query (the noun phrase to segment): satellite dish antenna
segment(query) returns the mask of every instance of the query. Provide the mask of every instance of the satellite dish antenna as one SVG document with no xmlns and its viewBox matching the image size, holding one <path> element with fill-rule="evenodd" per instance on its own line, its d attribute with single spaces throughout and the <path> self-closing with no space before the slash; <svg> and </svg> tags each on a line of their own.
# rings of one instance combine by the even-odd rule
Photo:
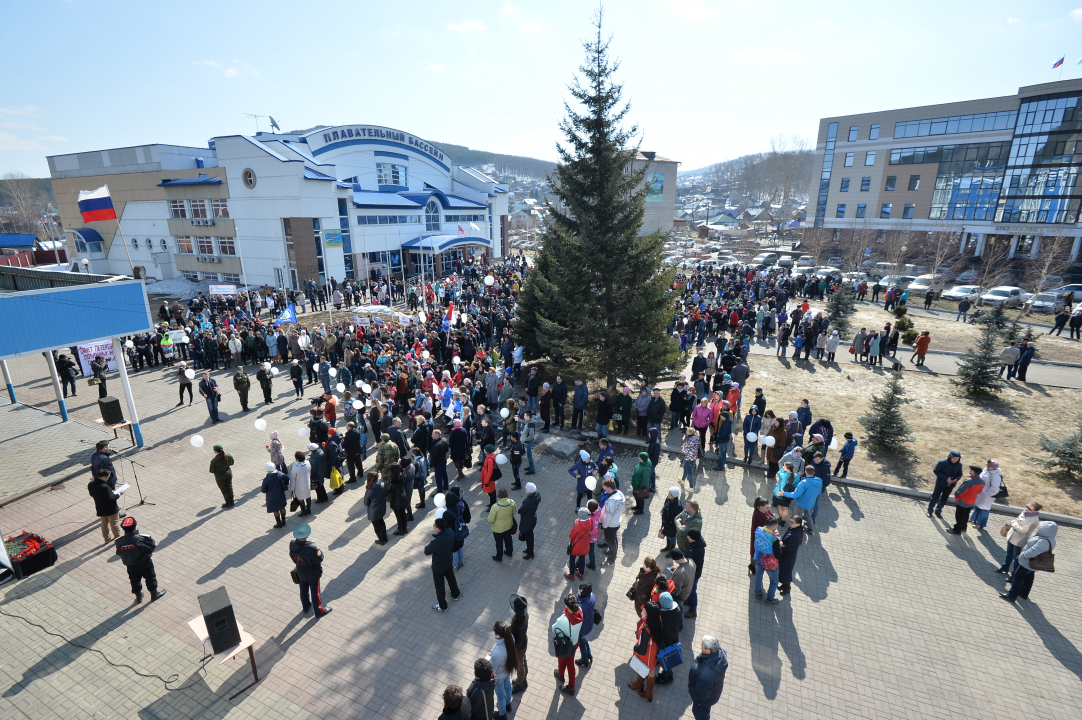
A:
<svg viewBox="0 0 1082 720">
<path fill-rule="evenodd" d="M 276 122 L 273 117 L 274 116 L 268 116 L 270 120 L 270 125 L 273 130 L 278 130 L 280 133 L 281 131 L 279 126 Z"/>
</svg>

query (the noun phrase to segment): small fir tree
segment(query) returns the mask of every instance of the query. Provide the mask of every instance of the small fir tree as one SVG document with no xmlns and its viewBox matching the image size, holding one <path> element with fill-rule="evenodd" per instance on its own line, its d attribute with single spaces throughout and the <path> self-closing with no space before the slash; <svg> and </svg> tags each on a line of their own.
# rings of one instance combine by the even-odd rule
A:
<svg viewBox="0 0 1082 720">
<path fill-rule="evenodd" d="M 978 323 L 993 327 L 994 333 L 1002 333 L 1008 325 L 1008 321 L 1005 307 L 1003 303 L 998 303 L 991 306 L 991 308 L 988 312 L 981 315 L 977 320 Z"/>
<path fill-rule="evenodd" d="M 1077 433 L 1067 438 L 1060 440 L 1050 439 L 1041 434 L 1039 441 L 1039 446 L 1042 451 L 1051 457 L 1047 459 L 1036 458 L 1028 455 L 1034 462 L 1047 470 L 1062 470 L 1076 477 L 1082 475 L 1082 424 Z"/>
<path fill-rule="evenodd" d="M 905 444 L 913 442 L 913 437 L 910 426 L 903 416 L 901 410 L 903 405 L 910 403 L 910 399 L 906 398 L 899 373 L 891 373 L 883 396 L 872 396 L 870 411 L 859 419 L 866 432 L 865 442 L 871 446 L 885 451 L 899 452 L 905 449 Z"/>
<path fill-rule="evenodd" d="M 969 348 L 959 363 L 957 376 L 949 381 L 960 389 L 966 394 L 977 397 L 996 398 L 1006 384 L 999 376 L 1001 350 L 995 323 L 990 321 L 982 328 L 976 349 Z"/>
<path fill-rule="evenodd" d="M 1032 343 L 1037 339 L 1037 336 L 1034 334 L 1032 325 L 1027 325 L 1024 335 L 1022 339 Z"/>
<path fill-rule="evenodd" d="M 850 328 L 850 317 L 855 311 L 855 295 L 851 286 L 844 285 L 831 295 L 827 304 L 828 317 L 831 322 L 831 326 L 838 331 L 840 336 L 847 336 Z"/>
<path fill-rule="evenodd" d="M 1018 317 L 1014 316 L 1009 322 L 1002 331 L 1001 335 L 1004 341 L 1008 342 L 1020 340 L 1023 334 L 1022 327 Z"/>
</svg>

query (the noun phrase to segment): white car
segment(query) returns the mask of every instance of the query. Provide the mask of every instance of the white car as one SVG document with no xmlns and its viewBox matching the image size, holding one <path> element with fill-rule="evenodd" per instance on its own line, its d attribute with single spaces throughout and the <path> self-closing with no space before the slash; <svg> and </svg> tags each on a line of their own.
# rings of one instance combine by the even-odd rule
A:
<svg viewBox="0 0 1082 720">
<path fill-rule="evenodd" d="M 815 263 L 814 257 L 810 255 L 802 255 L 796 262 L 796 266 L 799 268 L 809 268 L 814 267 Z"/>
<path fill-rule="evenodd" d="M 945 300 L 961 302 L 963 300 L 968 300 L 972 303 L 978 298 L 980 287 L 975 285 L 959 285 L 943 292 L 940 298 Z"/>
<path fill-rule="evenodd" d="M 1082 284 L 1070 284 L 1048 291 L 1059 294 L 1061 296 L 1068 292 L 1072 293 L 1074 302 L 1082 301 Z"/>
<path fill-rule="evenodd" d="M 917 277 L 908 287 L 911 296 L 922 297 L 930 293 L 933 299 L 941 296 L 945 285 L 945 281 L 942 277 L 937 275 L 925 274 Z"/>
<path fill-rule="evenodd" d="M 990 305 L 997 305 L 1002 304 L 1006 307 L 1012 307 L 1021 305 L 1023 301 L 1023 292 L 1021 288 L 1013 286 L 997 286 L 980 295 L 982 303 Z"/>
<path fill-rule="evenodd" d="M 893 287 L 903 290 L 907 289 L 916 279 L 914 276 L 899 275 L 897 276 L 887 276 L 882 278 L 879 282 L 884 288 Z"/>
<path fill-rule="evenodd" d="M 1034 312 L 1050 313 L 1055 314 L 1059 312 L 1064 306 L 1063 293 L 1051 292 L 1045 292 L 1034 295 L 1028 294 L 1023 303 L 1023 307 L 1027 313 Z"/>
</svg>

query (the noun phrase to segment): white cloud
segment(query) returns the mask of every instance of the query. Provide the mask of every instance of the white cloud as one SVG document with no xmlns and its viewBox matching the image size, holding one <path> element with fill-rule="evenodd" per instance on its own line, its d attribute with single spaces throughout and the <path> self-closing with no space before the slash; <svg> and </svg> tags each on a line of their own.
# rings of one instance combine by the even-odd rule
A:
<svg viewBox="0 0 1082 720">
<path fill-rule="evenodd" d="M 437 72 L 446 72 L 447 69 L 445 65 L 441 64 L 431 63 L 427 67 L 427 69 Z"/>
<path fill-rule="evenodd" d="M 1008 24 L 1016 24 L 1021 21 L 1017 18 L 1008 17 L 1006 20 Z"/>
<path fill-rule="evenodd" d="M 26 151 L 39 152 L 46 151 L 49 149 L 36 141 L 19 137 L 12 133 L 0 132 L 0 150 L 5 151 Z"/>
<path fill-rule="evenodd" d="M 482 22 L 474 20 L 467 20 L 460 23 L 450 23 L 447 27 L 456 32 L 463 34 L 467 34 L 483 32 L 487 31 L 487 26 Z"/>
<path fill-rule="evenodd" d="M 1082 20 L 1082 8 L 1081 8 L 1070 11 L 1070 17 L 1076 20 Z"/>
<path fill-rule="evenodd" d="M 713 20 L 718 17 L 719 11 L 715 8 L 703 5 L 697 0 L 668 0 L 667 5 L 678 15 L 690 19 L 702 21 Z"/>
<path fill-rule="evenodd" d="M 51 142 L 66 142 L 66 138 L 62 136 L 44 136 L 36 138 L 39 140 Z"/>
<path fill-rule="evenodd" d="M 501 14 L 505 16 L 515 16 L 521 14 L 521 7 L 516 5 L 504 5 L 501 9 Z"/>
<path fill-rule="evenodd" d="M 240 72 L 237 68 L 230 67 L 224 71 L 224 76 L 228 78 L 239 76 Z"/>
<path fill-rule="evenodd" d="M 12 107 L 6 107 L 0 106 L 0 116 L 5 115 L 34 116 L 39 114 L 40 110 L 33 106 L 25 106 L 20 108 Z"/>
<path fill-rule="evenodd" d="M 45 128 L 37 125 L 11 121 L 0 121 L 0 128 L 10 130 L 23 130 L 35 132 L 46 132 Z"/>
<path fill-rule="evenodd" d="M 213 60 L 206 60 L 202 61 L 193 61 L 193 65 L 199 65 L 211 67 L 219 67 L 218 61 Z"/>
<path fill-rule="evenodd" d="M 539 34 L 542 30 L 542 24 L 538 21 L 534 20 L 526 23 L 519 27 L 519 30 L 525 33 L 532 34 Z"/>
</svg>

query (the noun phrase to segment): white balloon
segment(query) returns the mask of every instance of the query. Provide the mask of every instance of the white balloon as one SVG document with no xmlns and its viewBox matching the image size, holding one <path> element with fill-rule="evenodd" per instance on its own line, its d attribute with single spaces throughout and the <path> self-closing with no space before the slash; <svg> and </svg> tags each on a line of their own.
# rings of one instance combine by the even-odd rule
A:
<svg viewBox="0 0 1082 720">
<path fill-rule="evenodd" d="M 352 405 L 355 409 L 360 410 L 364 407 L 364 403 L 360 400 L 353 400 Z"/>
<path fill-rule="evenodd" d="M 344 383 L 338 383 L 336 386 L 336 390 L 340 393 L 344 393 L 346 387 Z"/>
<path fill-rule="evenodd" d="M 456 365 L 461 363 L 461 360 L 459 356 L 455 355 L 452 359 L 452 362 Z"/>
<path fill-rule="evenodd" d="M 774 447 L 776 443 L 775 438 L 771 436 L 767 436 L 762 439 L 763 444 L 768 447 Z"/>
<path fill-rule="evenodd" d="M 421 310 L 418 314 L 418 316 L 419 320 L 422 324 L 426 322 L 427 318 L 426 314 L 422 311 Z"/>
<path fill-rule="evenodd" d="M 188 379 L 194 379 L 195 375 L 195 374 L 194 370 L 190 369 L 186 369 L 188 370 L 185 370 L 185 377 Z"/>
<path fill-rule="evenodd" d="M 836 438 L 832 438 L 832 440 L 829 446 L 829 449 L 837 449 L 838 447 L 838 442 Z"/>
<path fill-rule="evenodd" d="M 204 444 L 204 440 L 202 436 L 198 435 L 194 435 L 189 439 L 192 445 L 197 448 L 201 448 Z"/>
<path fill-rule="evenodd" d="M 269 371 L 272 367 L 270 362 L 265 362 L 263 365 L 263 369 Z"/>
<path fill-rule="evenodd" d="M 337 370 L 334 368 L 330 368 L 328 371 L 328 375 L 331 377 L 336 377 L 337 375 Z"/>
<path fill-rule="evenodd" d="M 367 383 L 363 383 L 360 387 L 360 388 L 364 393 L 369 394 L 371 393 L 372 389 L 371 385 Z"/>
<path fill-rule="evenodd" d="M 433 501 L 437 508 L 446 508 L 446 497 L 442 492 L 434 496 Z"/>
<path fill-rule="evenodd" d="M 267 426 L 266 420 L 261 418 L 254 421 L 254 425 L 256 429 L 261 431 L 265 431 Z"/>
<path fill-rule="evenodd" d="M 430 358 L 430 352 L 427 350 L 423 350 L 421 354 L 422 358 L 426 360 Z"/>
<path fill-rule="evenodd" d="M 753 432 L 749 432 L 748 434 L 747 432 L 746 438 L 748 442 L 755 442 L 758 438 L 757 434 Z"/>
<path fill-rule="evenodd" d="M 309 437 L 309 431 L 307 427 L 303 426 L 298 428 L 297 433 L 299 437 L 304 438 Z"/>
<path fill-rule="evenodd" d="M 486 286 L 491 286 L 494 284 L 495 280 L 494 276 L 489 275 L 485 277 L 484 282 Z"/>
<path fill-rule="evenodd" d="M 586 478 L 585 483 L 585 487 L 592 492 L 596 487 L 597 483 L 597 479 L 591 475 L 590 477 Z"/>
<path fill-rule="evenodd" d="M 446 509 L 441 507 L 437 507 L 434 513 L 434 519 L 438 519 L 444 516 Z"/>
<path fill-rule="evenodd" d="M 277 368 L 272 368 L 271 370 L 271 374 L 274 375 L 280 374 L 279 373 L 279 369 Z"/>
<path fill-rule="evenodd" d="M 496 454 L 496 463 L 501 465 L 508 464 L 508 459 L 505 455 L 501 454 Z"/>
<path fill-rule="evenodd" d="M 500 413 L 501 417 L 505 419 L 509 417 L 510 413 L 509 409 L 505 407 L 500 410 Z"/>
</svg>

